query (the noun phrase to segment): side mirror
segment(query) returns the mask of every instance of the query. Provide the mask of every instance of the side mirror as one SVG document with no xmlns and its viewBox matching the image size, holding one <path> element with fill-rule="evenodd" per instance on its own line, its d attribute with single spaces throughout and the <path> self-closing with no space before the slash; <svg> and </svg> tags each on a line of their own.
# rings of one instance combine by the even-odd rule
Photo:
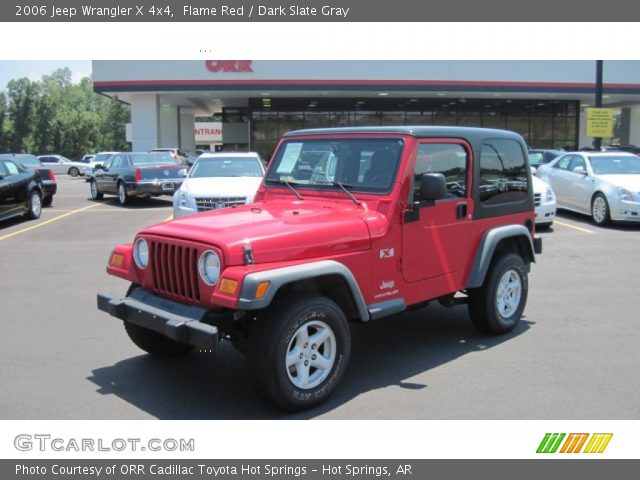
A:
<svg viewBox="0 0 640 480">
<path fill-rule="evenodd" d="M 583 166 L 577 166 L 573 170 L 572 169 L 573 173 L 584 175 L 587 175 L 587 172 Z"/>
<path fill-rule="evenodd" d="M 420 199 L 424 201 L 433 201 L 445 198 L 447 194 L 446 187 L 446 181 L 444 175 L 440 173 L 427 173 L 422 175 L 420 183 Z"/>
</svg>

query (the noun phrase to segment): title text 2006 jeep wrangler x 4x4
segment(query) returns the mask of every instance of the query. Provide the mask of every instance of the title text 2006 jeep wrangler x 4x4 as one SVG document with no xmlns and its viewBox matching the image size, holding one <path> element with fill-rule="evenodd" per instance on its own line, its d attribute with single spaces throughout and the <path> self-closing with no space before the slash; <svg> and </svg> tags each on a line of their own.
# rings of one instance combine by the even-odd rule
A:
<svg viewBox="0 0 640 480">
<path fill-rule="evenodd" d="M 251 379 L 262 394 L 286 410 L 309 408 L 327 399 L 344 375 L 350 355 L 350 321 L 369 322 L 436 299 L 449 306 L 465 301 L 473 324 L 486 333 L 501 334 L 512 330 L 521 317 L 527 299 L 529 266 L 541 249 L 541 240 L 534 237 L 534 204 L 526 146 L 519 134 L 499 130 L 447 127 L 391 127 L 304 130 L 286 134 L 276 149 L 264 181 L 252 204 L 187 217 L 143 229 L 131 244 L 117 246 L 111 254 L 107 271 L 132 283 L 125 299 L 99 293 L 98 308 L 124 321 L 125 330 L 136 345 L 152 354 L 163 356 L 183 354 L 196 347 L 215 349 L 221 337 L 246 353 Z"/>
</svg>

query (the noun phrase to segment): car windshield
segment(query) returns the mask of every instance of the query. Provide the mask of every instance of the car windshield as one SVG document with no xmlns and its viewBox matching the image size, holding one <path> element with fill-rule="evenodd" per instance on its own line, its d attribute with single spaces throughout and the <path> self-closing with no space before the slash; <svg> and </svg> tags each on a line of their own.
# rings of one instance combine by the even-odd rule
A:
<svg viewBox="0 0 640 480">
<path fill-rule="evenodd" d="M 338 139 L 307 139 L 301 140 L 293 139 L 285 141 L 280 147 L 272 160 L 266 182 L 286 183 L 304 188 L 323 188 L 338 189 L 337 182 L 354 191 L 380 193 L 389 191 L 394 181 L 404 141 L 398 138 L 387 138 L 365 139 L 360 138 Z"/>
<path fill-rule="evenodd" d="M 632 156 L 592 156 L 589 157 L 594 174 L 598 175 L 617 174 L 640 174 L 640 157 Z"/>
<path fill-rule="evenodd" d="M 133 166 L 152 165 L 177 165 L 176 161 L 173 159 L 169 153 L 143 153 L 139 154 L 131 154 L 130 156 Z"/>
<path fill-rule="evenodd" d="M 219 177 L 262 177 L 263 174 L 258 159 L 254 157 L 230 157 L 222 156 L 213 158 L 200 158 L 193 167 L 189 175 L 190 178 Z"/>
<path fill-rule="evenodd" d="M 105 154 L 96 154 L 92 160 L 92 162 L 104 162 L 113 155 L 111 154 L 103 153 Z"/>
</svg>

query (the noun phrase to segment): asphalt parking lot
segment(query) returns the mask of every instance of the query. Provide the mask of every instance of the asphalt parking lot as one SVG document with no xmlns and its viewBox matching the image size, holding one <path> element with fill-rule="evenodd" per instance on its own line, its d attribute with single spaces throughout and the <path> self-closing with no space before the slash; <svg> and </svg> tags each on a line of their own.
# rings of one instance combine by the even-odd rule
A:
<svg viewBox="0 0 640 480">
<path fill-rule="evenodd" d="M 285 418 L 374 419 L 640 419 L 640 335 L 637 323 L 640 306 L 637 282 L 639 266 L 640 226 L 595 227 L 586 217 L 561 212 L 552 230 L 541 232 L 545 248 L 530 276 L 529 298 L 523 321 L 513 333 L 502 337 L 487 337 L 470 326 L 464 306 L 449 310 L 438 305 L 363 325 L 354 325 L 351 363 L 340 387 L 327 403 L 317 409 Z M 40 220 L 0 222 L 0 296 L 3 333 L 0 337 L 0 419 L 269 419 L 286 417 L 260 400 L 250 387 L 242 356 L 224 343 L 218 355 L 196 352 L 178 360 L 154 359 L 136 348 L 126 336 L 121 323 L 96 309 L 96 292 L 125 293 L 128 284 L 104 272 L 112 246 L 130 241 L 141 227 L 166 220 L 171 216 L 171 197 L 135 202 L 130 208 L 119 207 L 113 196 L 97 203 L 89 199 L 89 186 L 84 180 L 58 176 L 59 188 L 52 207 L 44 209 Z"/>
</svg>

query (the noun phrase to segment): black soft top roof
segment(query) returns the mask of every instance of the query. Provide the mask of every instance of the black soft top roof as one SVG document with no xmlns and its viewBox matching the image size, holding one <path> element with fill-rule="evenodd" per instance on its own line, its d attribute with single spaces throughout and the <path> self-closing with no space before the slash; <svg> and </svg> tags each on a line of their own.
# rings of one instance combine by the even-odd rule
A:
<svg viewBox="0 0 640 480">
<path fill-rule="evenodd" d="M 333 128 L 307 129 L 292 131 L 285 134 L 284 137 L 308 135 L 362 134 L 395 134 L 410 135 L 418 138 L 443 137 L 463 138 L 472 142 L 488 138 L 507 138 L 522 141 L 522 137 L 518 134 L 514 132 L 506 130 L 472 127 L 440 126 L 383 126 L 379 127 L 355 127 Z"/>
</svg>

